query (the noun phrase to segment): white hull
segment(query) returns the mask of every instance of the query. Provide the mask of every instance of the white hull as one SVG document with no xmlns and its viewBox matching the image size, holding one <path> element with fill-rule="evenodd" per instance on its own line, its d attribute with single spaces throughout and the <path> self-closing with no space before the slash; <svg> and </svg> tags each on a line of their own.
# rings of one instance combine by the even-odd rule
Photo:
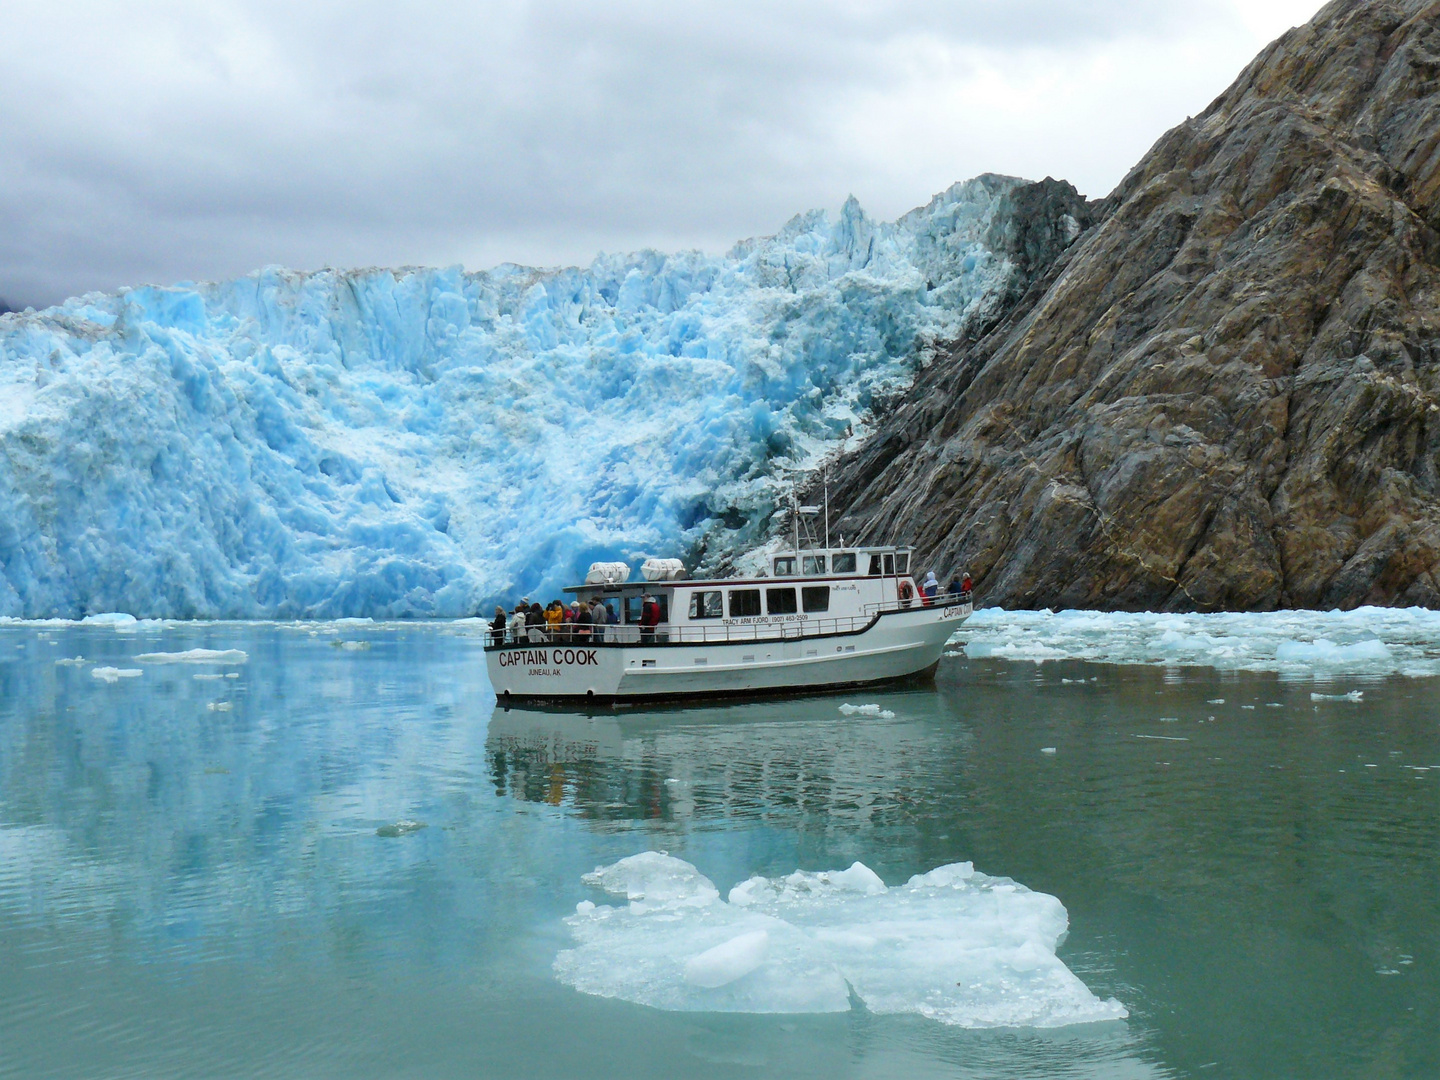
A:
<svg viewBox="0 0 1440 1080">
<path fill-rule="evenodd" d="M 664 640 L 664 628 L 656 641 L 642 642 L 635 626 L 607 627 L 605 643 L 547 642 L 496 645 L 485 649 L 490 680 L 500 701 L 517 700 L 616 702 L 798 693 L 895 681 L 931 672 L 944 651 L 945 643 L 972 610 L 970 603 L 929 606 L 916 605 L 878 614 L 857 629 L 842 633 L 808 633 L 805 625 L 757 628 L 751 638 L 673 643 Z"/>
</svg>

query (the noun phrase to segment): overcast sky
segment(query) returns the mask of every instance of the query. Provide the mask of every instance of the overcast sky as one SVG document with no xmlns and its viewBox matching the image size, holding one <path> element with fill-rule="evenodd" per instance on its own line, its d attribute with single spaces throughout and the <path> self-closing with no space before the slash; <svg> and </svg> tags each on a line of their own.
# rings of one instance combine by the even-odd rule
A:
<svg viewBox="0 0 1440 1080">
<path fill-rule="evenodd" d="M 6 0 L 0 44 L 0 298 L 39 306 L 88 289 L 237 276 L 270 262 L 299 267 L 423 264 L 586 263 L 600 250 L 726 248 L 737 238 L 773 232 L 797 210 L 837 206 L 852 192 L 873 216 L 892 219 L 954 182 L 986 171 L 1067 178 L 1090 197 L 1105 195 L 1165 130 L 1207 106 L 1264 44 L 1317 11 L 1319 0 L 935 0 L 553 2 L 189 0 L 119 3 Z"/>
</svg>

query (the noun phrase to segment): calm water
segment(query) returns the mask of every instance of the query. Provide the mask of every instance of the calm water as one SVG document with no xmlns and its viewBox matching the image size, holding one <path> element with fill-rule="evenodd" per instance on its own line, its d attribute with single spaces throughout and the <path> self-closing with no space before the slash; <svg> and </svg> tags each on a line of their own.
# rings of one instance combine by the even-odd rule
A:
<svg viewBox="0 0 1440 1080">
<path fill-rule="evenodd" d="M 545 1077 L 754 1076 L 1432 1077 L 1440 1074 L 1440 680 L 1289 682 L 1261 675 L 1059 662 L 1042 665 L 946 659 L 935 690 L 850 696 L 894 711 L 894 720 L 842 718 L 835 699 L 581 717 L 494 709 L 477 639 L 447 627 L 293 628 L 216 625 L 148 630 L 0 628 L 0 1077 Z M 694 862 L 724 890 L 748 876 L 867 863 L 891 883 L 958 859 L 1059 897 L 1072 923 L 1060 955 L 1099 996 L 1120 998 L 1130 1020 L 1047 1031 L 964 1031 L 917 1018 L 846 1014 L 786 1017 L 665 1013 L 582 995 L 555 982 L 548 965 L 570 938 L 560 919 L 593 894 L 578 878 L 598 864 L 654 847 Z M 135 654 L 195 647 L 245 649 L 248 663 L 210 666 L 134 664 Z M 144 674 L 107 683 L 61 658 L 77 656 Z M 1311 701 L 1313 690 L 1364 690 L 1363 702 Z M 376 832 L 407 818 L 427 826 L 397 837 Z"/>
</svg>

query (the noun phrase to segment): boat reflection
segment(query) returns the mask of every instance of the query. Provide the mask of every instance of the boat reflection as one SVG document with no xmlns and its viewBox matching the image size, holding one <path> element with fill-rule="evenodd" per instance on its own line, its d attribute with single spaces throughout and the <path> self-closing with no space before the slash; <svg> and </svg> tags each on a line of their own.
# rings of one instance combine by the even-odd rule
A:
<svg viewBox="0 0 1440 1080">
<path fill-rule="evenodd" d="M 942 696 L 921 690 L 880 696 L 885 715 L 842 714 L 842 700 L 832 697 L 659 712 L 613 712 L 579 715 L 520 708 L 497 708 L 490 721 L 486 745 L 490 775 L 498 795 L 568 808 L 582 817 L 599 821 L 774 818 L 816 815 L 870 825 L 908 814 L 939 786 L 952 786 L 973 739 L 964 725 L 934 722 L 948 708 Z"/>
</svg>

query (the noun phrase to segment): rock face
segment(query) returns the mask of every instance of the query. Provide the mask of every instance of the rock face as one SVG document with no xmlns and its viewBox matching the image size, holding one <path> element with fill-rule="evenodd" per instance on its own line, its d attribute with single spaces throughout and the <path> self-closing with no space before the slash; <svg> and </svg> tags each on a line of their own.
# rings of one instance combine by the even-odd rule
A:
<svg viewBox="0 0 1440 1080">
<path fill-rule="evenodd" d="M 1029 261 L 1026 287 L 999 324 L 934 361 L 878 423 L 874 437 L 832 472 L 831 504 L 848 507 L 838 529 L 865 540 L 914 539 L 929 567 L 971 570 L 981 602 L 1008 606 L 1194 610 L 1413 604 L 1440 606 L 1440 5 L 1415 0 L 1338 0 L 1267 48 L 1205 113 L 1168 132 L 1104 203 L 1088 206 L 1051 181 L 1013 194 L 1034 200 L 1034 214 L 1011 216 L 1006 249 Z"/>
</svg>

